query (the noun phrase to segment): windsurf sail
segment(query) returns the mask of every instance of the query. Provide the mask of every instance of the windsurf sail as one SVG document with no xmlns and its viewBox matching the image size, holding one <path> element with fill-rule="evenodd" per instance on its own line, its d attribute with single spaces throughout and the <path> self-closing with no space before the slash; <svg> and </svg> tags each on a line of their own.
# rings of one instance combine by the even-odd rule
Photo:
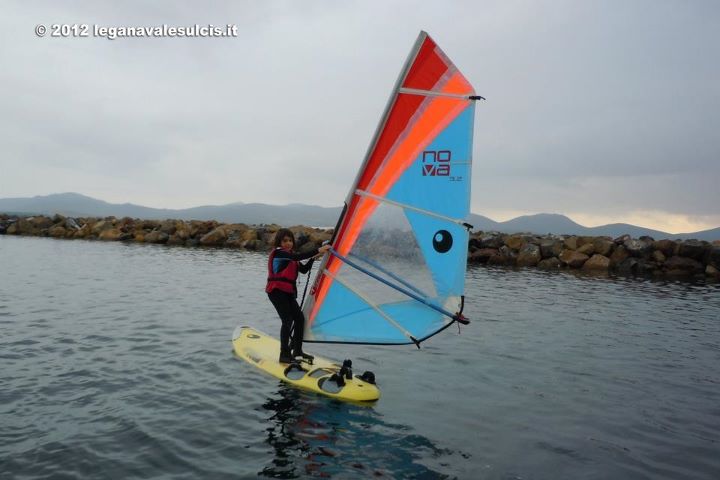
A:
<svg viewBox="0 0 720 480">
<path fill-rule="evenodd" d="M 469 212 L 474 103 L 478 99 L 471 85 L 427 33 L 421 32 L 400 74 L 385 111 L 347 198 L 332 240 L 332 249 L 323 259 L 303 309 L 306 318 L 305 341 L 313 342 L 383 344 L 418 344 L 456 321 L 464 321 L 462 314 L 469 225 L 465 222 Z"/>
</svg>

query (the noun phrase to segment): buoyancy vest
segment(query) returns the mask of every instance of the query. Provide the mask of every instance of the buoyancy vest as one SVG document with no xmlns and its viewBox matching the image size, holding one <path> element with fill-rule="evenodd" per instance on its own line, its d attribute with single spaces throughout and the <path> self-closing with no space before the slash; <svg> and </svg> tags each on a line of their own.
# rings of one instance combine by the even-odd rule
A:
<svg viewBox="0 0 720 480">
<path fill-rule="evenodd" d="M 267 283 L 265 291 L 269 293 L 274 290 L 278 290 L 295 295 L 297 291 L 296 288 L 296 282 L 298 274 L 298 268 L 297 261 L 289 259 L 275 259 L 276 255 L 283 248 L 277 247 L 270 253 L 268 261 L 268 274 Z M 285 267 L 280 269 L 282 263 L 286 263 Z M 274 271 L 277 267 L 278 271 Z"/>
</svg>

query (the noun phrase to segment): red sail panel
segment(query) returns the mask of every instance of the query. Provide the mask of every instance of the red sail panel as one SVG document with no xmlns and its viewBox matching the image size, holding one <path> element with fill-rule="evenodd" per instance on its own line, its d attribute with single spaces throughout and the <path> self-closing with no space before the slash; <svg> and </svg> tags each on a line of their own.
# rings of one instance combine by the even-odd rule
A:
<svg viewBox="0 0 720 480">
<path fill-rule="evenodd" d="M 419 51 L 415 61 L 409 71 L 402 85 L 405 88 L 410 88 L 426 90 L 432 90 L 445 73 L 446 73 L 450 64 L 439 51 L 434 41 L 429 37 L 427 37 Z"/>
</svg>

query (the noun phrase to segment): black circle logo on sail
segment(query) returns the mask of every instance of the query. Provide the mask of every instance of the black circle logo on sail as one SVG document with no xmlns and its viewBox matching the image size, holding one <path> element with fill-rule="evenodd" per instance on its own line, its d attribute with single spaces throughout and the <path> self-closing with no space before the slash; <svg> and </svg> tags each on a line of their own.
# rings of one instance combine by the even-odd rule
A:
<svg viewBox="0 0 720 480">
<path fill-rule="evenodd" d="M 451 248 L 453 243 L 453 239 L 451 234 L 446 230 L 440 230 L 434 234 L 433 241 L 433 246 L 436 251 L 440 253 L 444 253 L 448 252 Z"/>
</svg>

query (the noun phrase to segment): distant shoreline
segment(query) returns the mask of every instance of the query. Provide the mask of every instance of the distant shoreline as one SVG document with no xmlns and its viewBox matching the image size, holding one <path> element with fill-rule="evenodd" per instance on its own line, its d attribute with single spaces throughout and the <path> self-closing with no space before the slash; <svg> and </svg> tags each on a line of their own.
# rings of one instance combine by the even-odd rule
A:
<svg viewBox="0 0 720 480">
<path fill-rule="evenodd" d="M 531 267 L 549 270 L 579 270 L 597 273 L 615 272 L 624 274 L 659 277 L 720 279 L 720 241 L 710 242 L 699 240 L 657 240 L 644 236 L 636 239 L 626 234 L 616 238 L 598 236 L 507 234 L 495 232 L 476 232 L 471 234 L 468 246 L 468 263 L 473 264 Z M 265 225 L 227 224 L 214 221 L 190 221 L 169 219 L 161 221 L 111 217 L 99 218 L 93 217 L 37 216 L 19 216 L 0 214 L 0 234 L 10 235 L 162 244 L 192 247 L 200 246 L 263 251 L 271 249 L 273 236 L 280 226 L 275 224 Z M 297 225 L 289 228 L 296 234 L 296 247 L 300 250 L 316 248 L 331 237 L 334 230 Z"/>
<path fill-rule="evenodd" d="M 58 214 L 70 217 L 87 217 L 104 218 L 108 217 L 144 219 L 162 221 L 166 219 L 190 220 L 214 220 L 225 223 L 333 226 L 341 214 L 343 206 L 329 207 L 301 204 L 275 205 L 259 203 L 247 203 L 237 202 L 224 205 L 209 205 L 180 209 L 154 208 L 129 203 L 115 204 L 76 193 L 69 192 L 42 196 L 19 198 L 0 198 L 0 213 L 22 216 L 41 215 L 52 216 Z M 615 223 L 589 227 L 578 223 L 565 215 L 554 213 L 540 213 L 523 215 L 504 221 L 496 221 L 482 215 L 471 213 L 465 220 L 479 231 L 495 231 L 504 233 L 531 232 L 542 234 L 552 233 L 585 236 L 609 236 L 614 238 L 626 234 L 636 237 L 650 236 L 656 239 L 694 239 L 710 241 L 720 240 L 720 226 L 700 231 L 679 233 L 671 233 L 631 224 Z"/>
</svg>

